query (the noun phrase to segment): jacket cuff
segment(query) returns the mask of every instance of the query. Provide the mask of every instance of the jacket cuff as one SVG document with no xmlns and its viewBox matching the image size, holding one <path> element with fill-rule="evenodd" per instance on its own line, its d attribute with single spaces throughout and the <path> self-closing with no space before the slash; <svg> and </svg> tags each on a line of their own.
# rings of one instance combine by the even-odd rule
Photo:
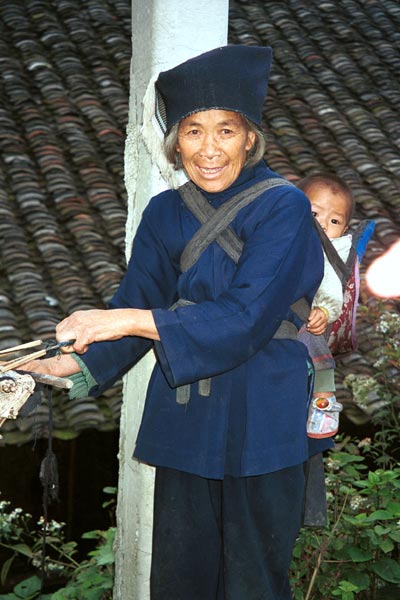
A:
<svg viewBox="0 0 400 600">
<path fill-rule="evenodd" d="M 67 378 L 73 381 L 73 386 L 69 392 L 69 397 L 71 400 L 77 398 L 87 397 L 91 389 L 95 387 L 98 383 L 92 375 L 86 365 L 79 356 L 75 353 L 72 354 L 73 359 L 77 362 L 81 370 L 80 372 L 73 375 Z"/>
</svg>

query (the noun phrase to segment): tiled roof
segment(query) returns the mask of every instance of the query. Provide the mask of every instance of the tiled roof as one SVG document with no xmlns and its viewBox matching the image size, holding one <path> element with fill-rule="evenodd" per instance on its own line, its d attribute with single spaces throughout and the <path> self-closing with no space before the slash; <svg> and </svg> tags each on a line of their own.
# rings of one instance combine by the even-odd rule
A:
<svg viewBox="0 0 400 600">
<path fill-rule="evenodd" d="M 17 0 L 0 2 L 0 349 L 35 338 L 51 339 L 56 322 L 75 309 L 103 306 L 113 293 L 123 273 L 126 206 L 123 171 L 124 137 L 128 114 L 128 89 L 131 46 L 130 33 L 130 0 Z M 271 167 L 292 180 L 319 169 L 335 171 L 351 185 L 357 200 L 356 221 L 367 217 L 376 219 L 376 234 L 368 249 L 365 265 L 399 236 L 400 106 L 400 4 L 391 0 L 351 0 L 279 1 L 233 0 L 230 4 L 230 43 L 272 45 L 274 59 L 265 110 L 266 158 Z M 69 436 L 89 427 L 106 430 L 117 426 L 121 396 L 119 385 L 100 398 L 68 401 L 62 396 L 56 396 L 55 423 L 57 435 Z M 371 342 L 380 340 L 367 322 L 360 321 L 360 351 L 338 367 L 338 396 L 351 406 L 351 393 L 341 383 L 346 371 L 372 373 Z M 30 417 L 7 422 L 2 429 L 4 443 L 19 443 L 46 432 L 47 406 L 45 401 Z M 357 421 L 364 416 L 355 406 L 350 413 Z M 372 301 L 364 289 L 363 302 Z"/>
<path fill-rule="evenodd" d="M 0 347 L 4 348 L 31 339 L 48 339 L 54 336 L 54 325 L 65 315 L 76 309 L 103 306 L 115 290 L 124 271 L 124 245 L 126 210 L 123 165 L 125 129 L 128 116 L 128 96 L 131 48 L 130 0 L 89 0 L 83 3 L 78 0 L 14 0 L 0 3 Z M 117 426 L 121 395 L 120 386 L 101 399 L 69 402 L 64 396 L 56 399 L 55 424 L 58 435 L 69 435 L 88 427 L 107 429 Z M 5 443 L 27 440 L 35 431 L 41 436 L 47 425 L 47 407 L 45 403 L 29 417 L 6 423 L 3 428 Z"/>
</svg>

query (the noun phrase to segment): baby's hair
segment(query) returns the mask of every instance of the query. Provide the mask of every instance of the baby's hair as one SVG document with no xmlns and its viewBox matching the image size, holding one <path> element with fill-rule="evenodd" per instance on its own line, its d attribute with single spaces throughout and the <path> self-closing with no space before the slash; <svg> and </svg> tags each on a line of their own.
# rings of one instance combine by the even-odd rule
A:
<svg viewBox="0 0 400 600">
<path fill-rule="evenodd" d="M 307 191 L 313 186 L 323 186 L 327 187 L 335 194 L 339 194 L 345 197 L 349 208 L 347 223 L 349 223 L 353 216 L 355 204 L 354 198 L 351 190 L 347 183 L 338 176 L 331 173 L 316 173 L 306 176 L 297 182 L 296 186 L 307 195 Z"/>
</svg>

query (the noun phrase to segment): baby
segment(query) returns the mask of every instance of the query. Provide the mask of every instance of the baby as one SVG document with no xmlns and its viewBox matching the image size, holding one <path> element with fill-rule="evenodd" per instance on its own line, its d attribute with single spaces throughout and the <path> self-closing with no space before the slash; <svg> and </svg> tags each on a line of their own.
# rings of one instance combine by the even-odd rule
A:
<svg viewBox="0 0 400 600">
<path fill-rule="evenodd" d="M 314 363 L 315 373 L 314 392 L 307 423 L 308 437 L 323 438 L 335 435 L 338 431 L 339 417 L 342 406 L 335 398 L 334 368 L 335 364 L 324 335 L 328 325 L 332 323 L 340 316 L 343 305 L 343 291 L 341 282 L 324 253 L 325 264 L 324 277 L 314 299 L 306 328 L 308 334 L 299 336 L 307 346 Z M 353 213 L 354 203 L 351 191 L 345 182 L 334 174 L 317 174 L 306 177 L 298 182 L 297 186 L 304 192 L 310 201 L 313 215 L 335 248 L 344 263 L 349 255 L 352 241 L 352 235 L 345 235 Z"/>
</svg>

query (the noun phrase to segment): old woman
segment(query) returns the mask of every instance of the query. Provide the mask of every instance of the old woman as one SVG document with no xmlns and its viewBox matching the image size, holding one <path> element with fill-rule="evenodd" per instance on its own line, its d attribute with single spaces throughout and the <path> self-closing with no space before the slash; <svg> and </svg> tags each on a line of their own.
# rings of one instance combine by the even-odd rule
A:
<svg viewBox="0 0 400 600">
<path fill-rule="evenodd" d="M 125 276 L 107 310 L 78 311 L 57 326 L 57 340 L 75 339 L 74 353 L 43 361 L 35 368 L 61 376 L 74 375 L 76 395 L 99 394 L 130 369 L 149 350 L 154 348 L 157 360 L 150 382 L 134 457 L 156 467 L 153 552 L 151 579 L 151 600 L 287 600 L 291 598 L 288 574 L 293 546 L 301 524 L 305 466 L 310 455 L 306 432 L 307 407 L 312 387 L 312 369 L 305 345 L 296 340 L 298 328 L 307 317 L 307 308 L 322 278 L 322 250 L 313 228 L 309 202 L 302 193 L 270 169 L 262 159 L 266 147 L 260 126 L 271 60 L 271 48 L 250 46 L 219 47 L 160 74 L 156 83 L 157 116 L 165 131 L 165 153 L 175 167 L 184 169 L 189 182 L 177 190 L 168 190 L 149 200 L 133 243 L 133 252 Z M 313 440 L 315 453 L 330 444 Z"/>
</svg>

